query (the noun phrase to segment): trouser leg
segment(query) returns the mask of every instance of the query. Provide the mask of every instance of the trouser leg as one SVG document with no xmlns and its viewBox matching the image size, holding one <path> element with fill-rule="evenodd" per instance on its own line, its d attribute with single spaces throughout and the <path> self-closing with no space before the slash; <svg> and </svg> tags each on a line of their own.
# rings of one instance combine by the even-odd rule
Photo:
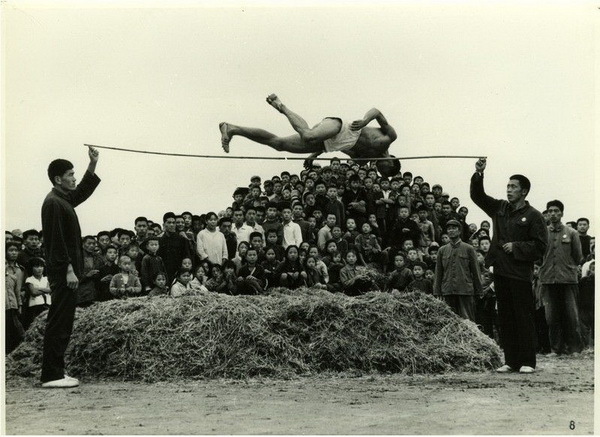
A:
<svg viewBox="0 0 600 437">
<path fill-rule="evenodd" d="M 52 303 L 48 315 L 46 330 L 44 338 L 41 381 L 45 382 L 64 378 L 64 357 L 70 338 L 72 332 L 77 298 L 76 300 L 76 292 L 68 287 L 66 281 L 66 275 L 58 275 L 54 277 L 49 277 L 52 293 Z"/>
</svg>

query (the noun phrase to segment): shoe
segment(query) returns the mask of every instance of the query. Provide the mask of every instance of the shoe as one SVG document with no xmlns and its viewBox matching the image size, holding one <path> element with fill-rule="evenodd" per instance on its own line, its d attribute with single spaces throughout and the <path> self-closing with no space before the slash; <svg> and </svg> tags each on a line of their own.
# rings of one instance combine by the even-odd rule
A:
<svg viewBox="0 0 600 437">
<path fill-rule="evenodd" d="M 79 383 L 79 380 L 70 376 L 65 373 L 64 376 L 64 378 Z"/>
<path fill-rule="evenodd" d="M 68 378 L 64 377 L 64 378 L 57 380 L 45 382 L 40 385 L 44 388 L 73 388 L 79 386 L 79 381 L 73 378 Z"/>
<path fill-rule="evenodd" d="M 513 368 L 505 364 L 505 365 L 502 366 L 496 369 L 496 372 L 499 373 L 506 373 L 513 372 L 514 370 Z"/>
<path fill-rule="evenodd" d="M 528 366 L 521 366 L 520 370 L 519 368 L 519 373 L 528 374 L 534 373 L 535 371 L 536 370 L 532 367 Z"/>
</svg>

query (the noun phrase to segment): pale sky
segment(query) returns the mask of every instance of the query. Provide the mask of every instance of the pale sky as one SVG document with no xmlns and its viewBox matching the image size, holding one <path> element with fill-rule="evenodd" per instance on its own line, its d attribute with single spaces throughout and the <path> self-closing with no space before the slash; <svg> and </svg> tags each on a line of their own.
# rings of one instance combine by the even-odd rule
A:
<svg viewBox="0 0 600 437">
<path fill-rule="evenodd" d="M 125 6 L 75 8 L 72 4 L 58 8 L 7 1 L 3 3 L 4 143 L 4 228 L 41 228 L 40 207 L 51 186 L 45 172 L 50 161 L 58 157 L 71 160 L 80 179 L 88 163 L 86 143 L 154 151 L 221 155 L 219 121 L 264 128 L 282 136 L 293 132 L 285 118 L 264 102 L 272 91 L 312 125 L 327 115 L 357 120 L 372 106 L 381 110 L 400 135 L 389 151 L 396 156 L 453 154 L 487 156 L 486 187 L 489 195 L 504 199 L 508 175 L 522 172 L 533 181 L 529 202 L 542 211 L 547 201 L 557 198 L 565 203 L 565 221 L 589 216 L 594 230 L 595 92 L 597 4 L 578 2 L 510 6 L 489 2 L 374 3 L 324 7 L 245 3 L 226 7 L 187 3 L 186 7 L 153 8 L 130 2 Z M 97 173 L 103 179 L 95 194 L 77 209 L 84 235 L 116 227 L 130 228 L 139 214 L 160 222 L 165 211 L 202 213 L 221 210 L 231 204 L 234 187 L 247 185 L 253 173 L 265 179 L 284 170 L 299 174 L 301 161 L 246 161 L 167 157 L 101 150 Z M 469 182 L 475 159 L 403 161 L 403 169 L 438 184 L 470 209 L 469 223 L 488 219 L 469 199 Z M 230 146 L 233 155 L 286 156 L 236 136 Z"/>
</svg>

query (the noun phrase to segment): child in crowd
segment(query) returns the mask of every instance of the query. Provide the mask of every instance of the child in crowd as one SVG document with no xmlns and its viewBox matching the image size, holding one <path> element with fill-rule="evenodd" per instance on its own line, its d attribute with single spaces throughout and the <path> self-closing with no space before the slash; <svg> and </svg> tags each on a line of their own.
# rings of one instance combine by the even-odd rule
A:
<svg viewBox="0 0 600 437">
<path fill-rule="evenodd" d="M 143 256 L 140 271 L 140 278 L 144 291 L 147 292 L 151 290 L 154 284 L 154 279 L 158 272 L 165 272 L 166 270 L 164 263 L 161 257 L 157 255 L 159 248 L 159 241 L 158 237 L 147 237 L 145 248 L 147 253 Z"/>
<path fill-rule="evenodd" d="M 250 246 L 248 242 L 244 241 L 241 241 L 238 245 L 238 250 L 236 255 L 233 259 L 233 261 L 236 267 L 236 272 L 240 270 L 243 265 L 245 265 L 246 261 L 246 254 Z"/>
<path fill-rule="evenodd" d="M 117 247 L 111 244 L 104 249 L 104 257 L 105 265 L 99 268 L 97 288 L 97 301 L 104 301 L 113 299 L 114 297 L 110 292 L 110 284 L 114 275 L 118 274 L 120 270 L 116 262 L 118 255 L 118 251 Z"/>
<path fill-rule="evenodd" d="M 125 254 L 129 256 L 132 261 L 132 273 L 139 277 L 141 269 L 141 265 L 143 258 L 144 254 L 140 250 L 139 244 L 135 241 L 132 241 L 127 248 Z"/>
<path fill-rule="evenodd" d="M 424 275 L 426 268 L 426 264 L 420 261 L 417 261 L 412 268 L 414 279 L 409 283 L 408 287 L 409 291 L 419 291 L 428 294 L 433 295 L 433 285 L 432 281 L 425 278 Z"/>
<path fill-rule="evenodd" d="M 388 281 L 387 285 L 387 289 L 391 291 L 395 289 L 402 292 L 406 290 L 408 286 L 414 279 L 411 269 L 406 266 L 406 256 L 403 252 L 398 252 L 394 257 L 394 270 L 391 274 Z"/>
<path fill-rule="evenodd" d="M 291 289 L 295 289 L 306 284 L 307 275 L 299 259 L 299 251 L 297 246 L 291 245 L 286 248 L 285 258 L 279 267 L 276 273 L 280 286 Z"/>
<path fill-rule="evenodd" d="M 487 236 L 481 236 L 479 239 L 479 250 L 481 250 L 484 256 L 485 257 L 488 253 L 491 246 L 491 241 L 490 237 L 486 235 Z"/>
<path fill-rule="evenodd" d="M 265 272 L 265 278 L 268 285 L 270 287 L 276 286 L 277 283 L 275 273 L 280 263 L 276 256 L 276 251 L 274 247 L 267 247 L 265 251 L 265 258 L 261 264 Z"/>
<path fill-rule="evenodd" d="M 331 263 L 332 261 L 332 255 L 335 253 L 339 252 L 337 244 L 332 238 L 325 243 L 325 251 L 326 255 L 321 259 L 328 268 Z"/>
<path fill-rule="evenodd" d="M 425 279 L 427 279 L 433 282 L 434 281 L 435 273 L 434 269 L 429 269 L 429 268 L 425 270 Z"/>
<path fill-rule="evenodd" d="M 237 290 L 236 279 L 237 279 L 236 272 L 236 268 L 235 264 L 232 260 L 228 260 L 223 263 L 223 273 L 224 279 L 226 283 L 226 288 L 221 292 L 228 294 L 233 295 L 237 294 Z"/>
<path fill-rule="evenodd" d="M 202 265 L 200 265 L 196 268 L 194 278 L 190 282 L 190 286 L 194 291 L 201 292 L 208 292 L 206 285 L 208 281 L 208 277 L 206 273 L 205 267 Z M 183 270 L 188 268 L 182 266 Z"/>
<path fill-rule="evenodd" d="M 306 259 L 304 267 L 307 275 L 307 286 L 310 287 L 323 289 L 327 289 L 327 287 L 323 277 L 317 267 L 317 262 L 319 261 L 316 256 L 309 255 Z"/>
<path fill-rule="evenodd" d="M 315 267 L 319 273 L 320 278 L 324 281 L 325 285 L 329 280 L 329 276 L 328 269 L 326 265 L 322 260 L 317 246 L 311 245 L 308 251 L 307 255 L 307 259 L 311 256 L 315 258 L 316 262 Z M 303 264 L 305 266 L 306 259 Z"/>
<path fill-rule="evenodd" d="M 265 273 L 263 268 L 258 263 L 258 251 L 253 247 L 246 252 L 246 264 L 238 271 L 237 284 L 237 294 L 252 295 L 262 294 L 264 292 L 265 280 Z"/>
<path fill-rule="evenodd" d="M 227 282 L 223 273 L 223 269 L 221 265 L 217 264 L 213 264 L 211 271 L 211 277 L 207 280 L 206 285 L 206 289 L 211 292 L 223 293 L 227 293 Z"/>
<path fill-rule="evenodd" d="M 110 285 L 110 293 L 117 298 L 124 298 L 138 295 L 142 292 L 142 287 L 139 278 L 131 273 L 132 266 L 132 262 L 129 256 L 123 254 L 119 259 L 119 263 L 118 264 L 121 272 L 113 276 Z"/>
<path fill-rule="evenodd" d="M 494 333 L 494 327 L 496 324 L 496 298 L 493 280 L 493 276 L 490 270 L 485 269 L 481 270 L 482 286 L 482 293 L 478 300 L 476 297 L 476 321 L 482 331 L 491 338 L 496 339 Z M 545 321 L 544 309 L 542 307 L 541 314 Z M 549 340 L 546 341 L 547 348 L 549 351 Z M 534 283 L 534 289 L 537 287 Z M 539 265 L 537 269 L 539 272 Z"/>
<path fill-rule="evenodd" d="M 342 288 L 340 280 L 340 272 L 344 265 L 342 255 L 339 251 L 331 254 L 331 262 L 328 267 L 329 275 L 329 281 L 327 284 L 327 289 L 332 292 L 341 292 Z"/>
<path fill-rule="evenodd" d="M 176 277 L 174 282 L 170 288 L 170 295 L 175 298 L 180 297 L 186 295 L 194 294 L 194 290 L 191 285 L 192 275 L 191 270 L 184 268 L 180 268 L 177 272 Z"/>
<path fill-rule="evenodd" d="M 376 237 L 371 230 L 371 226 L 368 222 L 364 222 L 361 227 L 362 233 L 356 237 L 354 244 L 357 251 L 360 264 L 365 265 L 369 264 L 372 265 L 377 263 L 380 261 L 381 247 Z"/>
<path fill-rule="evenodd" d="M 351 248 L 346 255 L 346 265 L 340 269 L 340 280 L 344 293 L 350 296 L 357 296 L 372 289 L 373 283 L 371 280 L 364 275 L 364 268 L 359 268 L 357 265 L 358 257 L 356 251 Z"/>
<path fill-rule="evenodd" d="M 263 246 L 263 237 L 261 233 L 259 232 L 252 232 L 249 237 L 251 246 L 253 248 L 257 251 L 258 257 L 258 261 L 259 263 L 263 261 L 264 257 Z"/>
<path fill-rule="evenodd" d="M 348 250 L 349 246 L 348 242 L 343 238 L 343 234 L 341 226 L 337 225 L 331 229 L 332 238 L 337 245 L 337 250 L 341 252 L 343 258 Z"/>
<path fill-rule="evenodd" d="M 357 229 L 356 222 L 354 218 L 348 218 L 346 221 L 346 232 L 343 237 L 348 244 L 348 249 L 355 249 L 355 245 L 356 237 L 361 234 Z"/>
<path fill-rule="evenodd" d="M 148 293 L 148 297 L 163 296 L 168 294 L 167 277 L 165 273 L 160 271 L 155 273 L 152 282 L 154 286 Z"/>
<path fill-rule="evenodd" d="M 264 250 L 266 256 L 266 252 L 269 248 L 273 250 L 275 255 L 275 259 L 278 261 L 282 261 L 285 255 L 285 250 L 281 244 L 278 240 L 278 231 L 275 229 L 270 229 L 265 231 L 266 233 L 266 244 Z"/>
<path fill-rule="evenodd" d="M 38 257 L 34 257 L 29 260 L 29 266 L 28 270 L 33 274 L 25 279 L 26 288 L 26 296 L 29 296 L 28 301 L 23 306 L 23 327 L 26 331 L 29 326 L 37 316 L 50 307 L 51 303 L 51 292 L 48 278 L 44 275 L 45 263 L 43 259 Z"/>
</svg>

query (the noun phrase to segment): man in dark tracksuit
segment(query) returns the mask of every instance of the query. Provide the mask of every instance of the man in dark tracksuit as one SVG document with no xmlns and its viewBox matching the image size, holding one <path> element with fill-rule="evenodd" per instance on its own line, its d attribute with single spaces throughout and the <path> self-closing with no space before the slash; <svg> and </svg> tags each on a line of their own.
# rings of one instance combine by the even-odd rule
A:
<svg viewBox="0 0 600 437">
<path fill-rule="evenodd" d="M 72 162 L 61 159 L 53 160 L 48 167 L 48 175 L 54 187 L 44 200 L 42 207 L 42 230 L 46 254 L 47 273 L 52 293 L 52 302 L 49 312 L 44 340 L 41 380 L 43 388 L 65 388 L 78 386 L 79 382 L 74 378 L 68 377 L 64 372 L 64 356 L 72 331 L 77 300 L 76 292 L 83 269 L 83 257 L 80 225 L 74 208 L 85 200 L 94 192 L 100 181 L 95 172 L 99 152 L 90 146 L 88 153 L 90 160 L 88 168 L 79 185 L 76 184 Z"/>
<path fill-rule="evenodd" d="M 500 373 L 515 371 L 522 373 L 533 373 L 536 365 L 536 334 L 534 320 L 534 298 L 532 292 L 533 263 L 544 255 L 547 245 L 547 229 L 542 214 L 531 206 L 525 199 L 530 190 L 531 183 L 524 175 L 512 175 L 507 185 L 507 200 L 494 199 L 485 193 L 483 185 L 483 175 L 486 165 L 486 160 L 482 158 L 476 162 L 476 173 L 472 176 L 470 188 L 471 199 L 493 220 L 493 235 L 490 249 L 485 264 L 493 266 L 494 281 L 497 298 L 500 339 L 505 355 L 505 365 L 496 370 Z"/>
</svg>

